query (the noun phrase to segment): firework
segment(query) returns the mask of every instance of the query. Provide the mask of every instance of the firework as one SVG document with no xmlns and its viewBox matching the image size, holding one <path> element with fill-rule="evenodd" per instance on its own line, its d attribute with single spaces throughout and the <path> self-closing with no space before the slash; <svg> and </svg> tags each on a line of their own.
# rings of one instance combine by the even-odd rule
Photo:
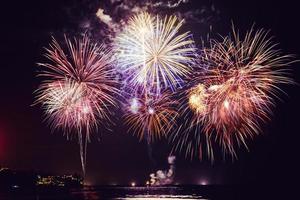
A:
<svg viewBox="0 0 300 200">
<path fill-rule="evenodd" d="M 154 17 L 147 13 L 142 13 L 131 18 L 122 32 L 115 38 L 115 48 L 118 65 L 122 72 L 127 75 L 127 81 L 135 88 L 145 88 L 159 94 L 162 89 L 169 88 L 174 89 L 182 83 L 184 78 L 190 74 L 191 67 L 195 53 L 194 43 L 188 31 L 182 34 L 178 33 L 183 24 L 183 20 L 179 21 L 176 16 L 166 17 L 162 19 L 158 16 Z"/>
<path fill-rule="evenodd" d="M 98 120 L 102 124 L 109 119 L 109 112 L 108 108 L 112 106 L 116 106 L 114 99 L 113 94 L 117 92 L 115 79 L 112 76 L 113 72 L 110 68 L 111 58 L 110 52 L 102 47 L 91 43 L 87 36 L 82 37 L 84 38 L 71 40 L 65 37 L 68 51 L 64 51 L 57 41 L 53 38 L 50 48 L 46 50 L 45 57 L 51 62 L 39 64 L 44 68 L 39 75 L 46 79 L 40 86 L 37 92 L 37 102 L 41 104 L 53 129 L 58 128 L 64 129 L 64 133 L 77 132 L 80 146 L 80 152 L 83 172 L 85 175 L 86 151 L 86 145 L 90 138 L 90 133 L 93 128 L 97 128 Z M 85 145 L 82 143 L 85 139 Z"/>
<path fill-rule="evenodd" d="M 148 142 L 152 141 L 155 139 L 159 139 L 166 136 L 171 129 L 175 124 L 175 118 L 177 117 L 177 113 L 174 107 L 176 105 L 176 101 L 173 101 L 168 93 L 165 93 L 158 97 L 154 96 L 150 97 L 146 95 L 142 95 L 142 97 L 135 97 L 130 99 L 126 107 L 125 114 L 125 123 L 130 126 L 129 132 L 131 131 L 135 134 L 141 139 L 146 138 Z"/>
<path fill-rule="evenodd" d="M 236 152 L 235 148 L 244 145 L 247 149 L 247 140 L 251 139 L 262 132 L 260 128 L 260 124 L 270 119 L 271 112 L 280 91 L 279 84 L 293 84 L 286 67 L 291 63 L 289 55 L 282 55 L 268 36 L 268 33 L 262 30 L 255 32 L 251 29 L 246 35 L 244 39 L 240 39 L 239 33 L 233 31 L 233 36 L 226 37 L 220 42 L 211 40 L 209 48 L 205 48 L 201 51 L 199 73 L 195 74 L 191 81 L 192 88 L 184 92 L 182 111 L 185 116 L 185 125 L 189 126 L 188 131 L 177 132 L 171 140 L 176 144 L 173 149 L 178 150 L 185 151 L 186 156 L 198 156 L 202 157 L 203 147 L 204 145 L 208 155 L 213 159 L 212 141 L 216 141 L 216 143 L 222 147 L 224 153 L 228 153 L 236 158 Z M 195 128 L 194 132 L 190 131 Z"/>
</svg>

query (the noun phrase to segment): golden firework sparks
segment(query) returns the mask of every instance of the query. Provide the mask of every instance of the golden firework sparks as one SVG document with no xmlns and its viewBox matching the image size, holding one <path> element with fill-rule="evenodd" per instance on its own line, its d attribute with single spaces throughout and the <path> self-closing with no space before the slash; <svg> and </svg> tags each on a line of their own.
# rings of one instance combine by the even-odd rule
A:
<svg viewBox="0 0 300 200">
<path fill-rule="evenodd" d="M 287 66 L 291 63 L 291 55 L 282 55 L 279 50 L 276 50 L 275 46 L 264 30 L 260 30 L 255 32 L 251 29 L 242 40 L 237 32 L 233 30 L 233 36 L 226 36 L 221 42 L 212 40 L 209 47 L 202 50 L 200 58 L 200 72 L 193 77 L 191 81 L 196 85 L 185 93 L 187 99 L 181 108 L 186 118 L 185 123 L 190 127 L 185 131 L 179 132 L 171 139 L 175 144 L 174 149 L 185 151 L 187 156 L 198 156 L 202 157 L 202 152 L 203 141 L 206 142 L 206 151 L 213 159 L 212 141 L 216 141 L 222 148 L 224 152 L 236 156 L 235 150 L 236 146 L 244 145 L 247 149 L 247 140 L 261 133 L 260 124 L 270 118 L 271 111 L 278 93 L 281 91 L 278 84 L 292 84 L 293 82 L 289 75 Z M 196 128 L 194 134 L 190 133 L 192 128 Z"/>
<path fill-rule="evenodd" d="M 169 132 L 176 124 L 175 119 L 178 114 L 174 106 L 175 106 L 177 102 L 171 99 L 168 93 L 165 93 L 160 96 L 150 97 L 144 95 L 141 97 L 137 97 L 130 99 L 129 103 L 126 108 L 125 115 L 125 123 L 130 126 L 129 132 L 131 131 L 135 134 L 141 139 L 145 136 L 149 142 L 162 137 L 166 137 Z"/>
</svg>

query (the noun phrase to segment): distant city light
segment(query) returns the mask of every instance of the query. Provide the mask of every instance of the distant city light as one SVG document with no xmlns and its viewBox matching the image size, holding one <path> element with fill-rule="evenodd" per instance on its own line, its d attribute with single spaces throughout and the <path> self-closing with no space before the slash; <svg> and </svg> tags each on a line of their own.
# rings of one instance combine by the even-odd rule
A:
<svg viewBox="0 0 300 200">
<path fill-rule="evenodd" d="M 136 186 L 136 183 L 135 182 L 131 182 L 131 186 L 134 187 Z"/>
<path fill-rule="evenodd" d="M 206 180 L 200 180 L 198 184 L 201 185 L 208 185 L 208 181 Z"/>
<path fill-rule="evenodd" d="M 207 182 L 206 181 L 202 181 L 201 184 L 202 185 L 207 185 Z"/>
</svg>

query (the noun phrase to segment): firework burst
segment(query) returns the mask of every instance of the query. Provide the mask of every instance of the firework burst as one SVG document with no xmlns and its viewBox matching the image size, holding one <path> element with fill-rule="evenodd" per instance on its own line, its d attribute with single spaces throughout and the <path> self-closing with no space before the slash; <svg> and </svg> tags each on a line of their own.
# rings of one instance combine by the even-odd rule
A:
<svg viewBox="0 0 300 200">
<path fill-rule="evenodd" d="M 186 117 L 185 122 L 189 126 L 188 131 L 179 132 L 171 139 L 176 144 L 173 149 L 185 151 L 187 156 L 198 156 L 202 157 L 202 147 L 205 142 L 207 155 L 213 159 L 212 141 L 221 146 L 224 152 L 236 157 L 236 153 L 235 148 L 244 145 L 247 149 L 247 140 L 251 139 L 256 135 L 261 134 L 260 124 L 269 120 L 272 109 L 275 105 L 275 100 L 281 90 L 279 84 L 289 84 L 293 83 L 286 68 L 291 62 L 291 56 L 287 55 L 282 55 L 268 36 L 268 33 L 262 30 L 255 32 L 251 29 L 246 35 L 244 39 L 240 39 L 239 33 L 233 31 L 233 36 L 224 37 L 222 42 L 215 41 L 211 41 L 210 48 L 203 48 L 200 58 L 200 72 L 195 74 L 191 81 L 192 87 L 184 93 L 182 111 Z M 196 130 L 194 133 L 190 133 L 192 128 Z M 201 129 L 204 133 L 199 133 Z"/>
<path fill-rule="evenodd" d="M 37 92 L 37 103 L 41 103 L 53 129 L 58 128 L 64 129 L 65 133 L 77 132 L 80 146 L 80 152 L 83 172 L 85 175 L 86 151 L 86 145 L 90 138 L 90 133 L 93 128 L 97 128 L 97 120 L 99 119 L 102 125 L 109 119 L 109 107 L 116 105 L 113 95 L 117 92 L 116 86 L 116 82 L 112 76 L 113 72 L 110 67 L 111 59 L 111 54 L 101 46 L 91 43 L 88 37 L 84 36 L 84 38 L 71 40 L 65 37 L 65 41 L 67 45 L 67 51 L 64 50 L 53 37 L 52 42 L 46 52 L 45 57 L 51 62 L 39 64 L 44 68 L 39 75 L 46 79 L 40 86 Z M 85 139 L 85 145 L 82 143 Z"/>
<path fill-rule="evenodd" d="M 179 21 L 176 16 L 166 17 L 162 19 L 158 16 L 154 17 L 147 13 L 142 13 L 131 18 L 122 32 L 116 37 L 115 44 L 115 48 L 118 65 L 123 73 L 127 75 L 127 80 L 129 84 L 136 88 L 151 88 L 151 90 L 158 94 L 160 93 L 162 89 L 169 88 L 174 89 L 180 85 L 183 81 L 182 79 L 189 75 L 195 52 L 194 43 L 188 31 L 182 34 L 178 33 L 183 24 L 183 20 Z"/>
<path fill-rule="evenodd" d="M 141 97 L 135 97 L 129 100 L 125 111 L 125 124 L 130 126 L 129 132 L 133 132 L 135 134 L 141 139 L 146 138 L 148 143 L 156 139 L 167 136 L 169 132 L 175 125 L 175 119 L 178 113 L 176 111 L 174 105 L 176 105 L 176 101 L 173 101 L 168 93 L 165 93 L 158 97 L 154 96 L 151 97 L 144 95 Z"/>
</svg>

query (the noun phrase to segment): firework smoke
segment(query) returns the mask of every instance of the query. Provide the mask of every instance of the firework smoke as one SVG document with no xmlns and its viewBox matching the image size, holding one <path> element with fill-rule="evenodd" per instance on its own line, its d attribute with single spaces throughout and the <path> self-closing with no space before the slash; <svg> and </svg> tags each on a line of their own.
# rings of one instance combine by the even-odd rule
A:
<svg viewBox="0 0 300 200">
<path fill-rule="evenodd" d="M 175 173 L 175 161 L 176 157 L 174 156 L 169 156 L 168 159 L 168 163 L 170 166 L 168 170 L 159 170 L 154 173 L 150 174 L 150 181 L 147 181 L 147 185 L 148 184 L 152 186 L 157 186 L 168 185 L 172 184 L 174 179 Z"/>
<path fill-rule="evenodd" d="M 87 13 L 90 13 L 83 20 L 81 19 L 80 27 L 84 30 L 94 35 L 95 34 L 95 38 L 99 36 L 108 39 L 109 41 L 113 41 L 116 35 L 120 33 L 128 20 L 128 18 L 144 12 L 148 12 L 157 15 L 166 14 L 171 12 L 181 20 L 185 19 L 187 23 L 196 24 L 203 30 L 208 30 L 212 23 L 218 19 L 219 12 L 211 2 L 202 2 L 202 5 L 197 7 L 198 8 L 191 7 L 187 11 L 184 6 L 191 5 L 194 0 L 148 0 L 144 1 L 136 0 L 106 0 L 99 2 L 91 1 L 86 3 L 85 5 L 90 5 Z M 199 4 L 198 0 L 196 4 Z M 96 16 L 97 20 L 94 19 Z"/>
</svg>

